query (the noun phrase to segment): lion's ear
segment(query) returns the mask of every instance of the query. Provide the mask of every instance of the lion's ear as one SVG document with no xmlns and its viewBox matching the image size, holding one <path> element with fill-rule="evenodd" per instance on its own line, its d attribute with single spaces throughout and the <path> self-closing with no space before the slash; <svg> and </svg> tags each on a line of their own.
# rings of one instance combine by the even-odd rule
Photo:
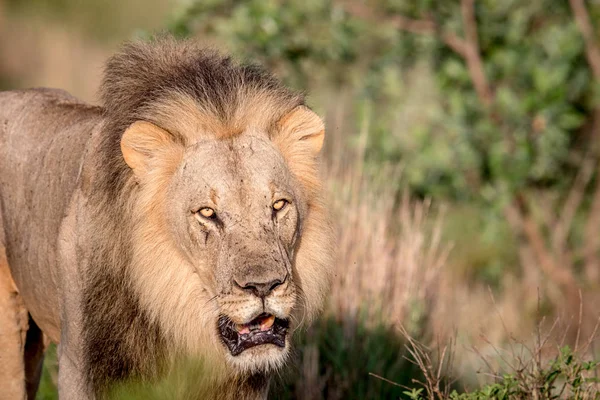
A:
<svg viewBox="0 0 600 400">
<path fill-rule="evenodd" d="M 136 121 L 126 129 L 121 139 L 121 150 L 124 160 L 137 176 L 140 176 L 149 170 L 154 163 L 166 152 L 174 146 L 172 138 L 168 132 L 153 124 L 145 121 Z"/>
<path fill-rule="evenodd" d="M 298 106 L 282 118 L 279 122 L 279 143 L 285 143 L 285 147 L 291 146 L 297 149 L 300 148 L 305 152 L 315 157 L 318 155 L 323 145 L 325 133 L 324 123 L 320 117 L 306 106 Z"/>
</svg>

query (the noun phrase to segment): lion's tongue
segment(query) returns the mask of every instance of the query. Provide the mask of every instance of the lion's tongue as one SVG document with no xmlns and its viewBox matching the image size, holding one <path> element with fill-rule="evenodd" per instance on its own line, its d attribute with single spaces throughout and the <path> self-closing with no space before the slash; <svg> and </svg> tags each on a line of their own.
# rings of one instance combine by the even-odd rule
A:
<svg viewBox="0 0 600 400">
<path fill-rule="evenodd" d="M 260 331 L 268 331 L 273 325 L 276 318 L 272 315 L 264 315 L 260 316 L 246 324 L 237 324 L 236 329 L 239 334 L 247 334 L 255 330 L 260 329 Z"/>
</svg>

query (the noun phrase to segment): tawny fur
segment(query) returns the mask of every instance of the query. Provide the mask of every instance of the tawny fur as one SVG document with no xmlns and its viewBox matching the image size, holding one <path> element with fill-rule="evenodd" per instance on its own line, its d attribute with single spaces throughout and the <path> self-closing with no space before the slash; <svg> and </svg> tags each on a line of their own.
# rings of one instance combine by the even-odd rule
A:
<svg viewBox="0 0 600 400">
<path fill-rule="evenodd" d="M 284 363 L 290 349 L 264 345 L 249 349 L 233 358 L 215 333 L 218 315 L 226 315 L 237 323 L 247 322 L 263 310 L 291 321 L 292 330 L 313 319 L 321 308 L 329 284 L 333 247 L 332 232 L 322 199 L 317 157 L 323 140 L 323 122 L 305 106 L 303 97 L 283 87 L 272 76 L 257 67 L 240 65 L 214 52 L 200 49 L 194 44 L 165 38 L 149 43 L 128 44 L 108 62 L 101 90 L 102 107 L 90 107 L 63 93 L 48 91 L 8 92 L 0 95 L 0 207 L 5 247 L 12 276 L 30 314 L 45 334 L 60 345 L 62 398 L 94 398 L 115 383 L 132 378 L 150 381 L 161 378 L 179 358 L 196 357 L 211 368 L 199 380 L 209 386 L 197 389 L 197 395 L 227 398 L 259 398 L 266 395 L 270 374 Z M 237 287 L 232 281 L 276 277 L 285 281 L 262 301 Z M 225 216 L 218 230 L 212 222 L 195 221 L 189 210 L 182 212 L 187 201 L 209 202 Z M 288 196 L 292 202 L 283 212 L 271 215 L 270 206 L 279 196 Z M 47 185 L 30 183 L 33 175 L 42 173 L 57 177 Z M 145 136 L 144 125 L 135 121 L 153 124 L 155 131 Z M 41 146 L 50 148 L 40 162 Z M 36 232 L 27 224 L 46 227 Z"/>
</svg>

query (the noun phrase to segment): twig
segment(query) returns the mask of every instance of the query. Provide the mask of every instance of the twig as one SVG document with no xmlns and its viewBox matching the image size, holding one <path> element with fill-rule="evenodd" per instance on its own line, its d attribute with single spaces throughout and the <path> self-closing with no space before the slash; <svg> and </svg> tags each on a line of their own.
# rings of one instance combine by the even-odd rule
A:
<svg viewBox="0 0 600 400">
<path fill-rule="evenodd" d="M 413 383 L 419 383 L 426 391 L 429 399 L 443 399 L 448 397 L 447 394 L 449 391 L 449 383 L 444 380 L 441 375 L 446 354 L 448 354 L 447 366 L 451 363 L 453 351 L 453 344 L 444 346 L 441 352 L 438 345 L 438 351 L 441 355 L 436 374 L 436 369 L 433 364 L 429 348 L 412 337 L 403 326 L 400 326 L 400 333 L 404 336 L 408 343 L 405 347 L 414 360 L 404 356 L 408 361 L 419 367 L 425 378 L 425 382 L 413 379 Z"/>
<path fill-rule="evenodd" d="M 478 374 L 492 378 L 497 381 L 501 381 L 503 378 L 503 376 L 498 374 L 485 372 L 477 371 Z"/>
<path fill-rule="evenodd" d="M 370 372 L 369 371 L 369 375 L 388 383 L 393 385 L 399 387 L 403 388 L 408 389 L 407 387 L 390 380 L 374 373 Z"/>
<path fill-rule="evenodd" d="M 579 290 L 579 297 L 580 301 L 579 312 L 579 318 L 578 322 L 576 339 L 575 346 L 575 352 L 577 352 L 578 351 L 580 335 L 581 331 L 582 320 L 583 310 L 583 299 L 581 290 Z"/>
<path fill-rule="evenodd" d="M 485 364 L 489 371 L 493 371 L 494 370 L 488 360 L 475 345 L 471 346 L 472 349 L 479 357 Z M 487 375 L 491 375 L 493 377 L 497 380 L 500 380 L 502 377 L 500 375 L 494 374 L 491 372 L 489 373 L 485 373 L 478 371 L 478 373 Z M 479 336 L 483 337 L 483 333 Z"/>
<path fill-rule="evenodd" d="M 541 326 L 545 319 L 544 318 L 540 318 L 541 302 L 540 289 L 538 286 L 537 291 L 537 305 L 536 312 L 538 319 L 536 325 L 536 337 L 538 348 L 540 348 L 541 338 Z M 538 353 L 538 355 L 532 355 L 534 358 L 539 356 L 539 360 L 536 359 L 536 361 L 541 362 L 541 353 Z"/>
<path fill-rule="evenodd" d="M 583 347 L 583 352 L 587 352 L 593 343 L 596 336 L 600 327 L 600 317 L 599 317 L 588 339 L 586 344 Z"/>
<path fill-rule="evenodd" d="M 559 322 L 559 318 L 555 318 L 554 322 L 548 330 L 545 337 L 536 345 L 537 349 L 536 350 L 538 354 L 538 364 L 542 365 L 541 364 L 541 353 L 553 334 L 553 333 Z M 564 331 L 568 332 L 568 328 Z"/>
<path fill-rule="evenodd" d="M 499 347 L 498 347 L 491 342 L 486 336 L 482 336 L 481 339 L 487 344 L 491 347 L 494 352 L 502 362 L 506 365 L 508 365 L 511 370 L 517 370 L 517 369 L 500 351 L 508 353 L 508 351 Z M 512 349 L 512 342 L 508 341 L 511 347 Z M 511 354 L 514 354 L 514 352 L 511 348 Z"/>
<path fill-rule="evenodd" d="M 498 316 L 499 320 L 500 320 L 505 333 L 507 337 L 512 338 L 512 334 L 508 329 L 506 325 L 503 317 L 496 303 L 495 298 L 490 286 L 488 286 L 487 289 L 494 308 L 494 310 Z M 511 350 L 512 354 L 515 354 L 514 348 L 512 344 L 512 339 L 509 343 L 511 347 Z"/>
</svg>

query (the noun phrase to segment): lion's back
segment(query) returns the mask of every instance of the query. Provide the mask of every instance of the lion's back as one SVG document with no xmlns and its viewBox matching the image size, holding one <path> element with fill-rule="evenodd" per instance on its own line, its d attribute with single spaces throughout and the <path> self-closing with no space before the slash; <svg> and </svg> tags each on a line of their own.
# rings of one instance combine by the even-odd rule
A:
<svg viewBox="0 0 600 400">
<path fill-rule="evenodd" d="M 23 90 L 0 92 L 0 175 L 11 175 L 11 170 L 38 166 L 43 163 L 42 157 L 52 150 L 53 143 L 61 141 L 70 145 L 62 149 L 61 156 L 77 152 L 79 144 L 84 144 L 87 139 L 84 134 L 67 139 L 64 131 L 70 127 L 84 120 L 89 120 L 89 116 L 94 113 L 99 114 L 98 109 L 84 104 L 63 90 L 51 89 L 29 89 Z"/>
<path fill-rule="evenodd" d="M 38 208 L 44 208 L 48 216 L 48 207 L 53 207 L 72 191 L 79 172 L 84 151 L 94 126 L 98 124 L 100 117 L 99 108 L 90 107 L 62 90 L 46 89 L 32 89 L 28 90 L 0 92 L 0 203 L 7 214 L 12 214 L 23 211 L 34 212 Z M 8 215 L 4 215 L 5 219 L 14 219 Z"/>
</svg>

